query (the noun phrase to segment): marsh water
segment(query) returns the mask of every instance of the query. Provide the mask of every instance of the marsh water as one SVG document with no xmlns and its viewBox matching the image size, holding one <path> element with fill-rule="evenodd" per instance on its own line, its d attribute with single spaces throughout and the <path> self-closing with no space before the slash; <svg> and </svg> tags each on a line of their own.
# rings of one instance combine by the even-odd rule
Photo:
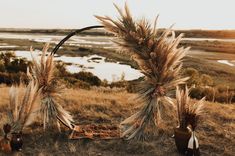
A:
<svg viewBox="0 0 235 156">
<path fill-rule="evenodd" d="M 112 81 L 116 81 L 120 80 L 123 75 L 125 80 L 133 80 L 138 78 L 142 76 L 141 72 L 138 70 L 133 68 L 129 65 L 121 64 L 118 62 L 107 62 L 105 57 L 97 55 L 92 55 L 80 57 L 81 56 L 73 56 L 75 57 L 62 55 L 56 57 L 55 60 L 65 62 L 67 71 L 74 73 L 78 72 L 83 71 L 91 72 L 98 77 L 103 80 L 105 79 L 110 82 Z M 74 36 L 64 44 L 75 46 L 90 47 L 98 47 L 107 49 L 113 47 L 112 38 L 105 36 Z M 38 42 L 53 43 L 58 43 L 65 36 L 59 35 L 53 35 L 31 34 L 26 34 L 4 33 L 0 33 L 0 38 L 7 39 L 25 39 L 34 41 Z M 17 57 L 27 58 L 27 60 L 31 60 L 32 58 L 30 51 L 25 51 L 15 50 L 14 52 Z M 0 51 L 2 46 L 2 48 L 18 47 L 15 45 L 9 45 L 5 43 L 0 43 Z M 40 51 L 36 50 L 33 54 L 34 56 L 39 57 Z"/>
<path fill-rule="evenodd" d="M 105 48 L 109 48 L 113 45 L 112 41 L 111 41 L 113 37 L 103 36 L 95 36 L 87 35 L 85 36 L 74 36 L 67 41 L 66 42 L 65 44 L 76 46 L 83 46 L 92 47 L 96 46 Z M 53 35 L 35 34 L 27 34 L 9 33 L 0 33 L 0 38 L 5 39 L 25 39 L 37 42 L 50 43 L 57 43 L 66 36 L 62 35 Z M 1 43 L 0 45 L 1 47 Z"/>
<path fill-rule="evenodd" d="M 126 80 L 133 80 L 138 78 L 142 76 L 142 75 L 139 70 L 137 70 L 128 65 L 121 64 L 118 62 L 106 62 L 104 57 L 97 55 L 93 55 L 81 57 L 63 56 L 59 56 L 55 55 L 55 61 L 61 61 L 65 63 L 66 65 L 66 69 L 71 73 L 76 73 L 82 71 L 92 72 L 93 74 L 97 76 L 101 79 L 103 80 L 105 79 L 110 82 L 120 80 L 123 75 L 125 79 Z M 32 57 L 40 57 L 41 51 L 35 50 L 37 51 L 32 52 L 28 51 L 15 51 L 15 55 L 18 57 L 26 58 L 28 60 L 32 60 Z"/>
<path fill-rule="evenodd" d="M 74 73 L 81 71 L 86 71 L 91 72 L 102 80 L 106 79 L 110 82 L 119 80 L 124 74 L 126 80 L 133 80 L 138 78 L 142 76 L 141 72 L 139 70 L 135 69 L 128 65 L 122 64 L 118 62 L 107 62 L 105 57 L 97 55 L 91 55 L 82 57 L 78 56 L 73 56 L 75 57 L 62 55 L 55 58 L 56 61 L 61 61 L 66 63 L 66 68 L 69 72 Z M 113 37 L 101 36 L 90 36 L 74 36 L 65 43 L 65 44 L 73 46 L 92 47 L 97 47 L 106 49 L 111 48 L 113 49 L 114 45 L 111 40 L 113 40 Z M 33 34 L 29 34 L 7 33 L 0 33 L 0 38 L 5 39 L 26 39 L 31 41 L 47 43 L 57 43 L 64 38 L 64 35 L 55 35 Z M 217 63 L 224 64 L 230 66 L 235 66 L 235 54 L 231 59 L 223 58 L 219 58 L 215 60 Z M 29 60 L 31 59 L 31 55 L 29 51 L 25 51 L 15 50 L 16 57 L 21 57 L 25 58 Z M 17 50 L 18 45 L 10 45 L 6 43 L 0 43 L 0 50 L 6 48 L 16 48 Z M 199 38 L 186 38 L 186 40 L 204 40 Z M 34 54 L 35 55 L 39 56 L 41 52 L 36 50 Z M 225 41 L 235 42 L 235 40 L 227 40 Z M 203 39 L 206 40 L 217 40 L 215 39 Z"/>
</svg>

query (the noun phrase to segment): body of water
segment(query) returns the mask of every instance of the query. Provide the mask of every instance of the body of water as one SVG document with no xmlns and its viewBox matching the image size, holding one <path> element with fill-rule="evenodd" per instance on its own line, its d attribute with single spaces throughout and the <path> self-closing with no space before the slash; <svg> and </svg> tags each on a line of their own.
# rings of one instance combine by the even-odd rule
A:
<svg viewBox="0 0 235 156">
<path fill-rule="evenodd" d="M 124 73 L 126 80 L 133 80 L 143 76 L 140 71 L 132 68 L 128 65 L 119 64 L 118 62 L 114 63 L 115 62 L 106 62 L 104 57 L 96 55 L 87 56 L 83 57 L 78 57 L 62 56 L 64 55 L 55 57 L 55 61 L 61 61 L 67 64 L 66 68 L 69 72 L 74 73 L 82 71 L 86 71 L 91 72 L 98 77 L 103 80 L 104 79 L 108 80 L 109 82 L 119 80 Z M 111 40 L 115 37 L 101 36 L 74 36 L 65 43 L 66 44 L 72 46 L 98 47 L 107 49 L 110 48 L 114 49 L 115 47 Z M 65 35 L 56 35 L 34 34 L 29 34 L 7 33 L 0 33 L 0 38 L 5 39 L 26 39 L 31 40 L 37 42 L 49 43 L 53 43 L 57 44 L 59 41 L 65 37 Z M 32 60 L 31 55 L 29 51 L 15 51 L 16 56 L 25 58 L 28 60 Z M 216 59 L 217 63 L 225 64 L 229 66 L 235 66 L 235 60 L 225 60 L 228 58 L 222 58 L 217 60 Z M 222 41 L 222 39 L 192 38 L 185 38 L 182 40 L 196 40 L 203 41 L 201 40 L 216 41 L 214 40 Z M 0 50 L 6 48 L 16 48 L 16 45 L 9 45 L 5 43 L 0 43 Z M 40 56 L 41 51 L 35 51 L 33 55 L 37 55 L 36 57 Z M 235 40 L 226 40 L 224 41 L 234 42 Z"/>
<path fill-rule="evenodd" d="M 235 60 L 230 61 L 228 60 L 218 60 L 217 62 L 222 64 L 226 64 L 226 65 L 234 67 L 235 65 Z"/>
<path fill-rule="evenodd" d="M 68 72 L 72 73 L 76 73 L 81 71 L 85 71 L 90 72 L 97 76 L 102 80 L 106 79 L 108 82 L 116 81 L 120 80 L 122 75 L 124 75 L 125 80 L 134 80 L 144 75 L 140 72 L 141 71 L 135 69 L 128 65 L 120 64 L 118 63 L 120 62 L 106 62 L 105 59 L 107 58 L 98 55 L 94 55 L 81 57 L 75 57 L 65 56 L 61 55 L 63 56 L 57 56 L 55 57 L 55 61 L 60 61 L 70 65 L 66 65 L 66 68 Z M 28 60 L 32 60 L 32 54 L 33 56 L 34 57 L 40 57 L 41 52 L 39 51 L 35 51 L 31 53 L 30 51 L 15 51 L 15 55 L 18 57 L 25 58 Z"/>
<path fill-rule="evenodd" d="M 94 47 L 95 46 L 101 47 L 102 46 L 109 48 L 113 46 L 113 44 L 111 40 L 114 37 L 102 36 L 90 36 L 86 35 L 88 36 L 74 36 L 67 41 L 66 42 L 65 44 L 73 46 L 81 46 L 81 45 L 89 47 L 89 45 Z M 26 39 L 37 42 L 48 43 L 56 43 L 54 44 L 60 43 L 58 42 L 66 36 L 64 35 L 53 35 L 35 34 L 26 34 L 8 33 L 0 33 L 0 38 L 5 39 Z"/>
</svg>

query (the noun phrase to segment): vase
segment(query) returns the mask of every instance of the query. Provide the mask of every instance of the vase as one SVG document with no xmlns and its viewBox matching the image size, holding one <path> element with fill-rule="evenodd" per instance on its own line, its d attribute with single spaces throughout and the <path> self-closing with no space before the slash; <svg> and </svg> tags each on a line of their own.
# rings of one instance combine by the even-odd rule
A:
<svg viewBox="0 0 235 156">
<path fill-rule="evenodd" d="M 183 128 L 178 127 L 174 128 L 174 134 L 175 142 L 177 149 L 180 153 L 185 154 L 186 152 L 188 147 L 188 143 L 191 136 L 191 130 L 188 128 Z"/>
<path fill-rule="evenodd" d="M 21 151 L 22 150 L 23 142 L 22 137 L 22 133 L 12 133 L 12 137 L 10 143 L 12 150 L 13 151 Z"/>
<path fill-rule="evenodd" d="M 10 153 L 11 152 L 11 148 L 10 141 L 7 137 L 4 137 L 4 138 L 0 140 L 0 147 L 1 151 L 5 152 L 6 153 Z"/>
</svg>

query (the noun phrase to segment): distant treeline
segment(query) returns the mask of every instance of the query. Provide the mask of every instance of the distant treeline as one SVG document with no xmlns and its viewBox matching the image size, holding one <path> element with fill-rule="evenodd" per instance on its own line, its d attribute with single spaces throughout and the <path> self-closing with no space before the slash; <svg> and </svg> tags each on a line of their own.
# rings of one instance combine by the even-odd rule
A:
<svg viewBox="0 0 235 156">
<path fill-rule="evenodd" d="M 178 35 L 181 33 L 183 33 L 185 38 L 208 38 L 225 39 L 235 39 L 235 30 L 208 30 L 197 29 L 193 30 L 175 30 L 177 36 Z"/>
<path fill-rule="evenodd" d="M 235 30 L 207 30 L 197 29 L 193 29 L 191 30 L 175 30 L 176 35 L 178 35 L 181 33 L 183 33 L 185 38 L 208 38 L 227 39 L 235 39 Z M 52 34 L 61 34 L 65 35 L 76 29 L 33 29 L 25 28 L 20 29 L 10 28 L 0 28 L 0 32 L 3 33 L 3 32 L 14 33 L 33 33 Z M 95 35 L 108 36 L 112 36 L 112 35 L 108 33 L 103 29 L 95 29 L 87 31 L 86 31 L 80 34 L 85 35 Z M 159 34 L 161 34 L 164 30 L 165 29 L 159 29 Z"/>
<path fill-rule="evenodd" d="M 182 40 L 180 44 L 180 46 L 191 47 L 191 49 L 195 49 L 209 51 L 221 52 L 230 53 L 234 54 L 235 50 L 235 42 L 213 40 Z"/>
<path fill-rule="evenodd" d="M 77 29 L 25 29 L 21 28 L 23 29 L 6 28 L 0 28 L 0 33 L 16 33 L 31 34 L 35 33 L 34 34 L 38 33 L 39 34 L 62 35 L 66 35 L 75 30 Z M 80 35 L 86 35 L 103 36 L 112 36 L 112 35 L 107 33 L 107 32 L 104 31 L 104 29 L 92 29 L 94 30 L 90 30 L 82 32 Z"/>
</svg>

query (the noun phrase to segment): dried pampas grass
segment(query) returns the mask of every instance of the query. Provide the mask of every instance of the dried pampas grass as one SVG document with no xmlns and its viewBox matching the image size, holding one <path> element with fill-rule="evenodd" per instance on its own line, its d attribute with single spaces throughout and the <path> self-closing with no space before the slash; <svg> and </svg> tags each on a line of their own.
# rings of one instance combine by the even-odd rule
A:
<svg viewBox="0 0 235 156">
<path fill-rule="evenodd" d="M 51 54 L 47 56 L 47 51 L 49 47 L 49 44 L 46 44 L 42 51 L 42 54 L 40 59 L 37 58 L 32 55 L 33 61 L 32 60 L 33 65 L 31 69 L 31 73 L 28 73 L 29 77 L 37 82 L 41 91 L 41 95 L 40 93 L 41 99 L 41 115 L 43 122 L 43 126 L 45 130 L 49 123 L 50 124 L 56 123 L 58 127 L 59 131 L 60 129 L 60 122 L 72 129 L 73 125 L 73 119 L 69 112 L 64 109 L 59 103 L 59 99 L 61 96 L 62 91 L 63 93 L 63 85 L 58 82 L 54 76 L 54 71 L 55 67 L 54 62 L 54 56 L 55 55 Z"/>
<path fill-rule="evenodd" d="M 178 85 L 184 83 L 189 78 L 180 78 L 180 70 L 182 66 L 182 60 L 189 48 L 178 47 L 180 40 L 181 42 L 182 34 L 175 38 L 175 33 L 170 29 L 165 30 L 161 36 L 158 36 L 156 25 L 157 19 L 153 27 L 146 19 L 144 19 L 137 21 L 133 19 L 126 4 L 124 11 L 115 5 L 121 17 L 115 20 L 107 16 L 103 17 L 97 15 L 96 17 L 109 32 L 117 36 L 116 44 L 130 54 L 137 63 L 141 71 L 145 76 L 145 80 L 140 84 L 139 97 L 137 98 L 141 100 L 142 109 L 121 123 L 123 130 L 122 136 L 128 139 L 137 138 L 142 138 L 147 127 L 158 127 L 158 121 L 161 119 L 162 107 L 166 104 L 172 103 L 171 99 L 168 97 L 168 93 Z"/>
<path fill-rule="evenodd" d="M 198 124 L 199 117 L 203 114 L 204 108 L 204 102 L 205 98 L 203 98 L 200 100 L 196 102 L 193 102 L 192 99 L 191 100 L 189 96 L 190 92 L 186 85 L 185 90 L 180 90 L 179 87 L 177 87 L 176 92 L 176 108 L 178 117 L 179 127 L 183 129 L 185 129 L 189 126 L 191 126 L 192 130 L 194 131 Z"/>
<path fill-rule="evenodd" d="M 16 86 L 12 86 L 9 93 L 10 97 L 8 116 L 12 127 L 12 131 L 17 133 L 22 131 L 24 127 L 32 123 L 36 115 L 36 109 L 35 109 L 37 104 L 36 103 L 37 98 L 40 92 L 37 82 L 33 81 L 31 81 L 27 86 L 25 89 L 22 85 L 21 85 L 17 87 Z M 19 91 L 23 92 L 23 94 L 24 95 L 20 96 Z"/>
</svg>

